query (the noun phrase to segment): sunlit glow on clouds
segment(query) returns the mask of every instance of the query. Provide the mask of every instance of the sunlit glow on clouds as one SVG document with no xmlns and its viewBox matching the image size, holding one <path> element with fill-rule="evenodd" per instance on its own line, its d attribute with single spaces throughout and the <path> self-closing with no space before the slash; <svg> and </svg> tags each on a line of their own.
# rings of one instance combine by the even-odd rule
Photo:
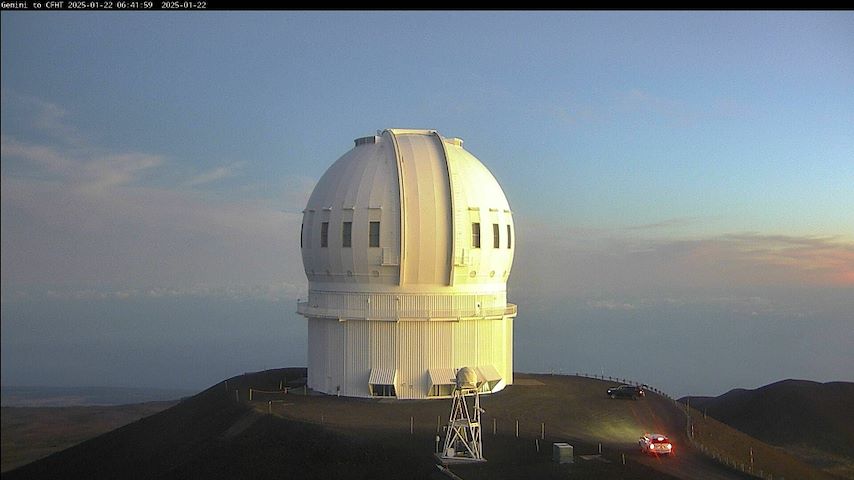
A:
<svg viewBox="0 0 854 480">
<path fill-rule="evenodd" d="M 686 259 L 689 264 L 694 264 L 698 269 L 711 268 L 715 265 L 721 265 L 728 277 L 734 280 L 757 285 L 796 284 L 841 286 L 854 284 L 851 280 L 854 269 L 854 242 L 837 237 L 819 237 L 751 234 L 733 234 L 692 242 L 693 246 Z"/>
<path fill-rule="evenodd" d="M 779 235 L 767 235 L 756 233 L 737 233 L 686 238 L 658 230 L 660 226 L 683 225 L 685 219 L 672 219 L 649 225 L 628 227 L 623 229 L 577 229 L 526 223 L 523 219 L 518 227 L 525 242 L 519 241 L 510 287 L 533 297 L 569 295 L 595 298 L 591 306 L 612 309 L 628 309 L 626 302 L 600 297 L 614 294 L 665 297 L 673 298 L 673 292 L 700 292 L 710 289 L 715 291 L 757 288 L 851 287 L 854 268 L 854 240 L 843 237 Z M 652 230 L 640 237 L 637 230 Z"/>
</svg>

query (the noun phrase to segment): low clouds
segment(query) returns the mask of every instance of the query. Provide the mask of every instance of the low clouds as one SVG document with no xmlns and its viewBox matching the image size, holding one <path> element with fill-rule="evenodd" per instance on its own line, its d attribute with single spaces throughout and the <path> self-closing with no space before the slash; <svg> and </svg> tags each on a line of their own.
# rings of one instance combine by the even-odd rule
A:
<svg viewBox="0 0 854 480">
<path fill-rule="evenodd" d="M 705 239 L 679 242 L 680 251 L 687 248 L 686 264 L 693 268 L 710 270 L 714 265 L 725 279 L 747 285 L 799 285 L 854 286 L 854 242 L 838 237 L 816 236 L 766 235 L 755 233 L 741 233 L 724 235 Z"/>
<path fill-rule="evenodd" d="M 4 299 L 40 288 L 72 297 L 100 292 L 106 295 L 145 295 L 149 292 L 205 293 L 275 291 L 294 295 L 306 285 L 298 250 L 300 214 L 315 180 L 297 175 L 282 180 L 278 191 L 263 199 L 249 193 L 259 189 L 249 183 L 229 182 L 226 196 L 223 179 L 239 179 L 249 164 L 243 160 L 192 172 L 178 168 L 175 161 L 155 152 L 110 151 L 88 142 L 78 129 L 66 123 L 67 113 L 60 107 L 29 97 L 9 97 L 13 107 L 29 109 L 30 132 L 53 128 L 49 136 L 30 135 L 26 141 L 5 131 L 2 135 L 2 267 Z M 550 224 L 532 224 L 521 215 L 517 227 L 520 239 L 510 289 L 529 298 L 574 296 L 590 299 L 590 308 L 629 310 L 638 306 L 624 297 L 677 298 L 686 291 L 725 290 L 759 287 L 854 287 L 854 243 L 850 238 L 769 234 L 747 232 L 690 236 L 688 232 L 705 220 L 693 215 L 619 228 L 579 229 Z"/>
<path fill-rule="evenodd" d="M 175 288 L 186 292 L 202 287 L 249 287 L 283 282 L 298 284 L 303 282 L 298 250 L 299 215 L 278 210 L 262 201 L 224 201 L 181 190 L 133 186 L 115 186 L 110 190 L 74 189 L 61 182 L 8 178 L 2 177 L 3 209 L 2 245 L 4 289 L 41 285 L 58 288 L 146 289 L 150 287 Z"/>
<path fill-rule="evenodd" d="M 672 218 L 657 222 L 627 227 L 630 230 L 651 230 L 683 227 L 697 224 L 698 222 L 702 221 L 702 217 L 680 217 L 678 218 Z"/>
<path fill-rule="evenodd" d="M 191 187 L 196 187 L 216 182 L 220 180 L 234 176 L 238 170 L 242 168 L 245 164 L 245 162 L 237 162 L 227 166 L 220 166 L 210 170 L 206 171 L 194 176 L 185 182 L 184 185 Z"/>
<path fill-rule="evenodd" d="M 76 152 L 49 145 L 41 145 L 22 142 L 8 135 L 3 135 L 0 141 L 0 154 L 5 159 L 10 158 L 28 162 L 36 177 L 61 183 L 65 187 L 92 194 L 102 193 L 114 187 L 131 184 L 147 171 L 163 164 L 163 157 L 156 155 L 134 152 L 106 154 L 99 154 L 93 151 Z"/>
<path fill-rule="evenodd" d="M 688 236 L 685 232 L 677 236 L 666 227 L 691 223 L 691 219 L 679 218 L 646 225 L 617 229 L 574 229 L 524 223 L 522 219 L 516 224 L 520 239 L 510 280 L 511 291 L 531 298 L 568 296 L 593 299 L 592 308 L 625 309 L 634 303 L 621 298 L 673 298 L 707 296 L 706 292 L 744 292 L 752 289 L 847 288 L 854 286 L 854 241 L 841 237 L 781 235 L 742 233 Z"/>
<path fill-rule="evenodd" d="M 145 289 L 137 289 L 133 288 L 120 290 L 88 289 L 47 290 L 46 292 L 36 292 L 18 291 L 14 293 L 14 300 L 110 300 L 183 298 L 187 297 L 226 300 L 256 300 L 278 302 L 282 301 L 289 302 L 305 295 L 305 285 L 281 282 L 275 284 L 263 285 L 213 286 L 197 285 L 185 288 L 173 287 L 153 287 Z"/>
<path fill-rule="evenodd" d="M 81 131 L 67 121 L 68 114 L 62 107 L 35 97 L 20 94 L 3 89 L 2 94 L 4 105 L 4 118 L 14 118 L 15 134 L 7 133 L 5 126 L 0 139 L 0 154 L 3 160 L 3 179 L 17 179 L 30 182 L 53 182 L 63 188 L 94 195 L 102 194 L 116 187 L 132 185 L 145 179 L 145 174 L 163 165 L 166 161 L 162 155 L 143 152 L 126 151 L 122 152 L 108 151 L 90 142 Z"/>
<path fill-rule="evenodd" d="M 715 97 L 702 102 L 690 102 L 653 92 L 648 89 L 636 87 L 628 87 L 596 100 L 581 101 L 574 98 L 566 98 L 556 103 L 548 103 L 538 108 L 537 113 L 543 113 L 560 123 L 575 128 L 583 126 L 631 122 L 640 122 L 646 125 L 664 124 L 681 128 L 696 126 L 708 121 L 718 119 L 750 118 L 756 115 L 750 107 L 729 96 Z"/>
<path fill-rule="evenodd" d="M 38 133 L 41 124 L 54 122 L 54 136 L 34 135 L 27 142 L 4 132 L 2 136 L 2 272 L 4 301 L 35 291 L 71 298 L 141 296 L 152 294 L 245 296 L 250 297 L 295 297 L 305 281 L 300 265 L 298 245 L 299 211 L 309 195 L 305 188 L 269 199 L 233 199 L 234 195 L 213 195 L 198 189 L 232 176 L 246 164 L 238 162 L 187 175 L 163 155 L 130 151 L 109 151 L 82 141 L 76 129 L 60 123 L 64 115 L 59 107 L 27 98 L 23 103 L 41 111 L 30 114 L 31 131 Z M 171 178 L 171 184 L 155 183 L 154 178 Z M 295 205 L 282 204 L 283 197 Z M 295 183 L 303 187 L 306 182 L 300 179 Z"/>
<path fill-rule="evenodd" d="M 23 94 L 4 88 L 0 92 L 3 106 L 4 118 L 14 119 L 13 128 L 33 134 L 37 134 L 53 142 L 57 142 L 70 146 L 86 145 L 88 141 L 85 135 L 68 120 L 68 113 L 66 109 L 56 104 L 34 96 Z M 4 134 L 7 128 L 4 124 Z"/>
</svg>

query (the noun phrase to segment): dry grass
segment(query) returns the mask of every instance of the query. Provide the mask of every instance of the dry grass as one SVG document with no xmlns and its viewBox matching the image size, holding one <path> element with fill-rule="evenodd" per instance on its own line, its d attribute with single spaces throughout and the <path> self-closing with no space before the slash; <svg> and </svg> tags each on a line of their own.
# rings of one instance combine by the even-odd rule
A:
<svg viewBox="0 0 854 480">
<path fill-rule="evenodd" d="M 833 477 L 807 464 L 782 448 L 771 446 L 710 417 L 704 417 L 703 413 L 691 408 L 694 442 L 705 449 L 708 454 L 742 471 L 749 472 L 761 478 L 802 478 L 831 480 Z"/>
</svg>

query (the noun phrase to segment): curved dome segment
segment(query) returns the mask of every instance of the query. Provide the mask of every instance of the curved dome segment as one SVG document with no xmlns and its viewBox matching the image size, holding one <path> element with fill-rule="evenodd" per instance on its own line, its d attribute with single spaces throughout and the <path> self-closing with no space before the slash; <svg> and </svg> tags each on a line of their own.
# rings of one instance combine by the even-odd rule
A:
<svg viewBox="0 0 854 480">
<path fill-rule="evenodd" d="M 462 147 L 462 140 L 450 139 L 445 142 L 447 159 L 454 197 L 455 263 L 454 284 L 506 284 L 512 264 L 515 247 L 515 233 L 511 211 L 505 195 L 498 182 L 491 173 L 481 162 Z"/>
<path fill-rule="evenodd" d="M 401 189 L 403 243 L 401 249 L 401 285 L 449 285 L 451 280 L 451 262 L 453 225 L 452 220 L 452 203 L 448 168 L 442 138 L 434 131 L 421 131 L 392 130 L 387 131 L 394 140 L 399 162 Z"/>
<path fill-rule="evenodd" d="M 446 139 L 433 130 L 388 129 L 376 136 L 357 139 L 355 147 L 336 161 L 317 183 L 304 212 L 302 251 L 306 274 L 311 283 L 350 285 L 344 289 L 352 290 L 355 285 L 397 285 L 416 290 L 494 284 L 494 288 L 502 289 L 509 275 L 514 250 L 512 214 L 502 189 L 486 167 L 462 147 L 462 141 L 456 138 Z"/>
<path fill-rule="evenodd" d="M 397 162 L 393 146 L 379 137 L 367 137 L 357 140 L 357 146 L 338 159 L 319 180 L 304 211 L 301 248 L 305 271 L 310 283 L 376 284 L 397 285 L 399 272 L 398 265 L 400 238 L 400 207 Z"/>
</svg>

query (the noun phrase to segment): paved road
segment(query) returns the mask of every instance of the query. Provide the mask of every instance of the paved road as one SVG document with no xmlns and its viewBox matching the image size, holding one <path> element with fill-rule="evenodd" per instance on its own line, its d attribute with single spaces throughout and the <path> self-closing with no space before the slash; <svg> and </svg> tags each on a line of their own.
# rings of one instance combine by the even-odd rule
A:
<svg viewBox="0 0 854 480">
<path fill-rule="evenodd" d="M 567 376 L 523 375 L 522 379 L 535 379 L 543 383 L 556 398 L 559 403 L 548 415 L 549 421 L 565 435 L 592 443 L 600 442 L 612 451 L 616 450 L 626 454 L 629 462 L 638 462 L 670 475 L 691 480 L 730 480 L 752 478 L 722 465 L 692 449 L 685 433 L 685 417 L 683 411 L 672 400 L 649 391 L 645 398 L 635 401 L 630 400 L 608 399 L 604 393 L 610 383 L 599 380 Z M 640 453 L 636 441 L 644 433 L 661 433 L 667 435 L 675 445 L 676 453 L 672 458 L 648 456 Z M 549 409 L 549 404 L 555 400 L 548 394 L 529 403 L 539 404 L 539 409 Z M 514 387 L 511 391 L 513 395 L 525 397 L 524 390 L 537 387 Z M 571 415 L 559 415 L 560 410 Z"/>
<path fill-rule="evenodd" d="M 747 479 L 752 477 L 729 469 L 694 451 L 683 449 L 671 457 L 658 457 L 643 454 L 635 449 L 626 453 L 628 461 L 633 461 L 647 465 L 660 471 L 683 479 L 715 480 Z"/>
<path fill-rule="evenodd" d="M 692 448 L 685 432 L 685 416 L 670 400 L 650 392 L 644 400 L 624 402 L 636 419 L 651 419 L 653 424 L 660 427 L 660 433 L 665 431 L 674 446 L 674 453 L 671 457 L 643 454 L 636 443 L 622 443 L 613 446 L 626 453 L 627 461 L 633 461 L 647 465 L 657 470 L 680 478 L 702 480 L 724 480 L 747 479 L 752 477 L 724 466 L 707 457 Z"/>
</svg>

